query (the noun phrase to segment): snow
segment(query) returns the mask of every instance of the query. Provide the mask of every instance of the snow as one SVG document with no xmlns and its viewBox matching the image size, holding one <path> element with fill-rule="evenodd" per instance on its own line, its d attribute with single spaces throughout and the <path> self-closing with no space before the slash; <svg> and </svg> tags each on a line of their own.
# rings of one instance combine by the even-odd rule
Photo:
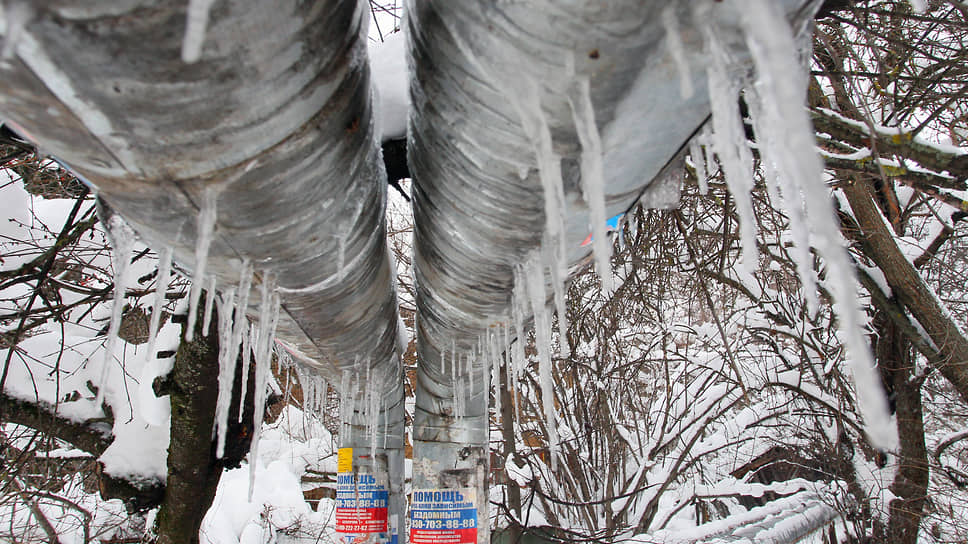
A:
<svg viewBox="0 0 968 544">
<path fill-rule="evenodd" d="M 968 149 L 954 145 L 929 140 L 919 135 L 912 138 L 909 132 L 905 132 L 902 127 L 884 125 L 873 122 L 863 122 L 848 118 L 836 111 L 825 108 L 816 108 L 817 112 L 835 119 L 840 123 L 848 125 L 870 136 L 872 128 L 875 135 L 886 136 L 893 141 L 904 141 L 909 140 L 917 145 L 936 149 L 941 155 L 968 156 Z"/>
<path fill-rule="evenodd" d="M 200 533 L 201 544 L 261 544 L 265 542 L 307 543 L 335 541 L 334 503 L 332 499 L 321 499 L 315 512 L 304 499 L 300 479 L 309 469 L 319 472 L 335 472 L 334 440 L 317 419 L 310 417 L 291 406 L 287 406 L 277 421 L 263 429 L 262 453 L 256 456 L 250 453 L 249 460 L 257 469 L 244 466 L 223 472 L 213 506 L 205 516 Z M 257 473 L 255 479 L 250 481 L 251 473 Z"/>
<path fill-rule="evenodd" d="M 409 107 L 409 79 L 406 58 L 406 40 L 404 32 L 396 32 L 386 36 L 383 42 L 368 42 L 372 84 L 376 97 L 376 109 L 379 119 L 377 126 L 381 127 L 381 137 L 383 141 L 406 138 Z"/>
<path fill-rule="evenodd" d="M 151 425 L 162 427 L 167 427 L 170 416 L 170 403 L 167 395 L 159 398 L 155 396 L 153 386 L 154 381 L 157 377 L 166 376 L 171 370 L 174 364 L 174 356 L 163 358 L 157 358 L 156 346 L 161 346 L 163 350 L 174 352 L 178 347 L 180 339 L 180 327 L 175 325 L 163 327 L 156 337 L 154 346 L 149 341 L 149 348 L 145 353 L 145 360 L 138 387 L 138 397 L 140 409 L 143 419 Z"/>
<path fill-rule="evenodd" d="M 488 414 L 488 399 L 493 393 L 494 405 L 494 415 L 495 419 L 500 419 L 502 404 L 501 400 L 500 373 L 502 348 L 500 342 L 497 329 L 493 326 L 486 331 L 486 344 L 484 356 L 485 368 L 485 372 L 490 372 L 488 387 L 484 388 L 485 405 L 483 413 Z M 499 326 L 503 327 L 503 323 Z"/>
<path fill-rule="evenodd" d="M 135 481 L 164 481 L 167 476 L 167 452 L 169 444 L 168 420 L 161 425 L 154 425 L 143 417 L 139 412 L 135 411 L 129 420 L 123 420 L 117 413 L 113 431 L 115 439 L 98 460 L 104 465 L 104 470 L 111 475 Z"/>
<path fill-rule="evenodd" d="M 927 0 L 910 0 L 910 4 L 913 10 L 917 13 L 923 13 L 927 8 Z"/>
<path fill-rule="evenodd" d="M 534 478 L 535 474 L 528 463 L 525 461 L 520 465 L 517 463 L 512 455 L 508 455 L 505 461 L 505 470 L 509 478 L 510 478 L 521 487 L 527 487 Z"/>
<path fill-rule="evenodd" d="M 764 506 L 752 509 L 745 513 L 731 516 L 725 519 L 711 522 L 696 526 L 657 531 L 641 542 L 657 541 L 672 544 L 698 542 L 790 542 L 789 536 L 776 538 L 772 535 L 791 529 L 786 523 L 801 516 L 800 523 L 820 522 L 833 517 L 833 509 L 824 503 L 823 496 L 813 491 L 799 493 L 773 501 Z"/>
</svg>

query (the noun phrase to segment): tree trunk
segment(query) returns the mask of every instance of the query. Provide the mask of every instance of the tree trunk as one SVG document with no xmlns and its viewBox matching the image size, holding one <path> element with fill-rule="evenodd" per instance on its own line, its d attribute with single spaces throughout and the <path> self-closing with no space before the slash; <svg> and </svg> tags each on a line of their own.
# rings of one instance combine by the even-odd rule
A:
<svg viewBox="0 0 968 544">
<path fill-rule="evenodd" d="M 840 186 L 846 196 L 862 234 L 863 253 L 870 258 L 883 273 L 894 295 L 912 314 L 938 349 L 941 360 L 936 368 L 954 387 L 964 400 L 968 402 L 968 341 L 933 291 L 925 282 L 912 263 L 906 259 L 898 247 L 881 214 L 872 198 L 868 184 L 862 181 L 850 181 Z"/>
<path fill-rule="evenodd" d="M 184 340 L 184 332 L 169 379 L 170 387 L 171 421 L 167 484 L 165 498 L 158 515 L 156 528 L 159 544 L 198 544 L 201 521 L 213 502 L 222 468 L 221 464 L 214 462 L 212 438 L 218 392 L 218 334 L 205 336 L 202 327 L 203 318 L 196 321 L 194 339 L 190 342 Z"/>
<path fill-rule="evenodd" d="M 898 544 L 916 544 L 928 485 L 929 472 L 922 414 L 921 383 L 914 373 L 911 344 L 891 318 L 879 311 L 874 320 L 877 333 L 875 352 L 880 372 L 886 388 L 893 398 L 900 442 L 900 449 L 898 453 L 898 471 L 891 489 L 897 497 L 890 504 L 886 538 L 891 542 Z"/>
</svg>

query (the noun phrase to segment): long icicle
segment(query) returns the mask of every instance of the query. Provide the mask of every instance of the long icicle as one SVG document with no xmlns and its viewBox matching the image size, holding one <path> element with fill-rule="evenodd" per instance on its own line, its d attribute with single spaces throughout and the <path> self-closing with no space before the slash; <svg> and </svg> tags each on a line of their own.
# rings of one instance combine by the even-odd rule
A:
<svg viewBox="0 0 968 544">
<path fill-rule="evenodd" d="M 251 503 L 255 482 L 256 468 L 258 461 L 258 451 L 265 409 L 266 391 L 271 370 L 271 361 L 273 349 L 275 332 L 280 313 L 280 300 L 276 288 L 276 281 L 275 274 L 266 271 L 263 276 L 260 326 L 259 351 L 255 357 L 256 375 L 254 399 L 253 431 L 250 458 L 250 468 L 248 498 Z M 261 321 L 263 317 L 267 318 L 265 322 Z"/>
<path fill-rule="evenodd" d="M 151 318 L 149 326 L 149 337 L 147 345 L 147 358 L 149 361 L 155 358 L 155 347 L 166 295 L 171 277 L 171 270 L 173 251 L 171 247 L 165 247 L 159 254 L 158 271 L 153 302 L 153 306 Z"/>
<path fill-rule="evenodd" d="M 743 124 L 739 116 L 738 101 L 740 84 L 730 78 L 726 71 L 729 60 L 714 27 L 708 24 L 702 28 L 709 58 L 707 68 L 709 95 L 712 112 L 712 138 L 714 150 L 721 162 L 728 188 L 733 196 L 739 220 L 741 252 L 738 270 L 744 280 L 750 279 L 758 264 L 758 256 L 755 240 L 755 222 L 751 196 L 753 185 L 753 157 L 746 140 Z"/>
<path fill-rule="evenodd" d="M 113 213 L 105 223 L 106 230 L 113 249 L 112 254 L 112 260 L 115 272 L 113 294 L 113 302 L 98 390 L 95 401 L 95 406 L 100 407 L 103 403 L 115 347 L 117 343 L 120 328 L 125 296 L 126 282 L 135 240 L 135 233 L 119 215 Z"/>
<path fill-rule="evenodd" d="M 227 430 L 227 417 L 231 400 L 235 372 L 236 360 L 230 357 L 229 345 L 232 337 L 232 318 L 235 305 L 236 287 L 230 287 L 224 291 L 217 300 L 219 304 L 218 313 L 218 332 L 219 348 L 218 359 L 219 363 L 218 388 L 218 395 L 216 403 L 217 458 L 221 458 L 224 452 Z"/>
<path fill-rule="evenodd" d="M 590 81 L 586 76 L 577 80 L 573 91 L 569 94 L 577 136 L 582 147 L 581 158 L 581 184 L 584 198 L 589 207 L 592 236 L 592 243 L 596 264 L 596 269 L 601 279 L 603 291 L 610 293 L 615 289 L 611 266 L 611 245 L 607 236 L 604 168 L 602 154 L 602 145 L 596 121 L 590 93 Z"/>
<path fill-rule="evenodd" d="M 800 224 L 798 228 L 812 232 L 811 241 L 828 266 L 827 283 L 834 297 L 838 324 L 847 352 L 847 362 L 856 386 L 858 406 L 865 422 L 865 429 L 873 445 L 888 450 L 893 449 L 898 442 L 897 429 L 891 418 L 886 397 L 864 333 L 865 319 L 857 303 L 857 280 L 834 212 L 823 176 L 823 164 L 815 150 L 815 135 L 804 105 L 805 76 L 797 60 L 796 46 L 785 19 L 773 3 L 763 0 L 752 0 L 743 13 L 743 28 L 757 71 L 756 92 L 764 122 L 757 125 L 771 133 L 764 134 L 770 156 L 765 158 L 775 163 L 778 178 L 783 182 L 783 198 L 794 209 L 800 206 L 811 219 L 810 226 Z M 806 275 L 802 279 L 806 287 L 813 277 Z"/>
<path fill-rule="evenodd" d="M 544 277 L 543 269 L 540 263 L 540 258 L 533 254 L 528 262 L 525 274 L 534 315 L 534 326 L 539 362 L 539 380 L 542 396 L 542 403 L 545 419 L 545 425 L 548 435 L 547 439 L 551 461 L 552 471 L 557 469 L 558 442 L 554 401 L 553 377 L 550 327 L 546 303 Z"/>
<path fill-rule="evenodd" d="M 206 298 L 202 330 L 205 335 L 209 334 L 212 314 L 215 304 L 214 296 L 216 292 L 217 282 L 215 275 L 211 275 L 208 279 L 206 290 L 207 295 Z"/>
<path fill-rule="evenodd" d="M 188 342 L 193 341 L 197 307 L 205 279 L 208 255 L 214 231 L 217 214 L 216 205 L 219 190 L 212 186 L 207 186 L 203 193 L 201 208 L 197 220 L 197 234 L 195 252 L 195 267 L 193 271 L 191 288 L 189 298 L 189 313 L 185 337 Z"/>
</svg>

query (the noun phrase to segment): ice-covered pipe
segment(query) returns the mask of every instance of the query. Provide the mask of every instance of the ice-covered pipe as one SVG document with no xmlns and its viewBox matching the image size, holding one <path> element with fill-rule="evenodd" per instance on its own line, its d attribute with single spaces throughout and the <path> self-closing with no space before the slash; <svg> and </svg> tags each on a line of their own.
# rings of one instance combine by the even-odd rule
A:
<svg viewBox="0 0 968 544">
<path fill-rule="evenodd" d="M 154 248 L 171 247 L 181 267 L 215 276 L 219 290 L 238 284 L 244 260 L 255 270 L 247 313 L 254 318 L 260 314 L 259 286 L 272 275 L 282 301 L 276 339 L 333 385 L 341 383 L 341 372 L 348 369 L 357 377 L 355 410 L 340 440 L 366 457 L 373 442 L 363 429 L 377 429 L 379 450 L 403 451 L 402 371 L 396 351 L 396 305 L 385 241 L 385 177 L 374 132 L 366 48 L 367 3 L 350 1 L 323 2 L 239 0 L 182 2 L 66 0 L 39 3 L 12 0 L 0 12 L 5 43 L 0 68 L 0 117 L 82 178 Z M 368 387 L 359 377 L 385 385 L 369 401 L 386 420 L 374 426 L 375 413 L 362 410 Z M 388 472 L 402 477 L 402 454 Z M 204 245 L 206 227 L 214 226 L 210 247 Z M 402 495 L 397 498 L 397 515 L 402 514 Z"/>
<path fill-rule="evenodd" d="M 734 9 L 724 9 L 712 0 L 585 2 L 526 1 L 522 2 L 411 0 L 407 6 L 411 72 L 409 166 L 414 180 L 415 252 L 418 357 L 417 392 L 414 434 L 414 489 L 452 487 L 474 489 L 479 521 L 486 517 L 487 385 L 489 349 L 507 328 L 514 337 L 514 314 L 539 314 L 544 327 L 551 327 L 544 303 L 562 298 L 560 289 L 569 268 L 590 256 L 585 242 L 591 234 L 596 264 L 608 284 L 606 221 L 640 201 L 649 207 L 676 205 L 683 150 L 710 114 L 703 26 L 714 20 L 724 49 L 742 66 L 747 55 Z M 792 19 L 810 18 L 812 11 L 807 0 L 783 0 L 783 8 Z M 550 341 L 537 329 L 539 365 L 550 382 Z M 486 523 L 480 523 L 477 541 L 486 542 Z M 553 409 L 548 388 L 543 393 L 546 408 Z"/>
</svg>

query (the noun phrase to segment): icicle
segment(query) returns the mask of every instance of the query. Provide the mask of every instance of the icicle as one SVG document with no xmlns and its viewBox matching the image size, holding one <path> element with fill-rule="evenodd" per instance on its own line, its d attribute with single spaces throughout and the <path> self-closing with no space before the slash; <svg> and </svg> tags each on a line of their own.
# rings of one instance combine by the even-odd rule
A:
<svg viewBox="0 0 968 544">
<path fill-rule="evenodd" d="M 460 413 L 460 388 L 457 379 L 457 373 L 458 357 L 455 350 L 452 349 L 451 356 L 451 381 L 453 409 L 452 409 L 455 420 L 459 423 L 463 414 Z"/>
<path fill-rule="evenodd" d="M 509 382 L 516 423 L 520 426 L 520 405 L 517 397 L 518 386 L 517 379 L 526 364 L 525 344 L 527 340 L 524 327 L 525 306 L 527 302 L 527 283 L 524 277 L 523 267 L 519 266 L 515 268 L 515 285 L 512 300 L 512 311 L 517 339 L 512 352 L 511 363 L 508 368 Z"/>
<path fill-rule="evenodd" d="M 565 235 L 565 226 L 566 205 L 561 170 L 561 157 L 554 151 L 550 129 L 542 108 L 537 82 L 525 79 L 518 98 L 513 101 L 516 107 L 524 129 L 530 140 L 534 150 L 544 197 L 545 229 L 543 244 L 548 250 L 546 264 L 550 270 L 553 281 L 561 285 L 555 288 L 564 291 L 564 283 L 567 278 L 567 241 Z"/>
<path fill-rule="evenodd" d="M 545 260 L 549 265 L 550 270 L 552 274 L 552 284 L 554 292 L 554 303 L 558 319 L 559 345 L 559 353 L 562 358 L 567 358 L 570 354 L 570 346 L 568 342 L 567 330 L 568 324 L 567 316 L 566 293 L 567 271 L 565 267 L 559 265 L 559 258 L 553 251 L 549 251 L 546 246 L 545 251 L 546 255 Z"/>
<path fill-rule="evenodd" d="M 634 241 L 638 239 L 639 223 L 639 213 L 635 212 L 631 214 L 633 216 L 631 220 L 629 220 L 629 225 L 630 235 Z"/>
<path fill-rule="evenodd" d="M 217 457 L 222 458 L 228 427 L 228 422 L 231 399 L 240 346 L 242 340 L 243 332 L 248 326 L 245 317 L 245 310 L 247 306 L 252 275 L 252 262 L 246 259 L 242 265 L 238 287 L 228 289 L 224 306 L 219 313 L 219 337 L 220 345 L 219 354 L 220 368 L 219 381 L 220 385 L 216 416 L 218 431 Z"/>
<path fill-rule="evenodd" d="M 550 240 L 559 241 L 564 231 L 564 222 L 563 218 L 565 213 L 560 158 L 553 150 L 550 131 L 535 89 L 531 105 L 535 116 L 534 125 L 530 130 L 536 153 L 539 169 L 539 176 L 544 193 L 544 201 L 546 224 L 546 232 Z"/>
<path fill-rule="evenodd" d="M 818 314 L 819 302 L 817 284 L 818 280 L 813 267 L 813 255 L 810 250 L 810 226 L 804 208 L 804 202 L 800 195 L 801 189 L 791 177 L 778 171 L 778 165 L 772 160 L 777 154 L 777 146 L 786 146 L 786 141 L 774 139 L 778 136 L 784 138 L 786 134 L 777 134 L 777 130 L 770 125 L 784 121 L 771 117 L 764 110 L 764 102 L 758 91 L 749 90 L 747 100 L 764 159 L 762 163 L 764 170 L 769 199 L 777 205 L 785 204 L 784 208 L 790 223 L 790 232 L 793 239 L 793 247 L 789 250 L 801 282 L 801 287 L 808 314 L 812 316 Z"/>
<path fill-rule="evenodd" d="M 183 62 L 190 64 L 198 61 L 201 55 L 201 52 L 209 22 L 209 13 L 214 0 L 189 0 L 186 19 L 186 28 L 182 44 L 181 55 Z"/>
<path fill-rule="evenodd" d="M 114 283 L 112 309 L 106 341 L 105 352 L 98 391 L 95 401 L 95 406 L 100 407 L 103 402 L 114 351 L 118 338 L 124 304 L 128 272 L 136 236 L 134 232 L 124 221 L 120 215 L 112 214 L 104 223 L 108 237 L 112 247 L 112 262 L 114 269 Z"/>
<path fill-rule="evenodd" d="M 236 362 L 234 358 L 229 358 L 230 351 L 228 347 L 232 337 L 232 317 L 235 305 L 236 288 L 232 287 L 225 290 L 221 297 L 219 297 L 218 326 L 219 352 L 218 357 L 219 366 L 218 385 L 218 394 L 216 406 L 217 458 L 221 458 L 224 452 L 224 447 L 226 439 L 229 405 L 231 401 Z"/>
<path fill-rule="evenodd" d="M 465 390 L 463 386 L 464 377 L 463 373 L 458 372 L 455 384 L 456 407 L 456 411 L 458 415 L 458 422 L 462 423 L 465 416 L 465 400 L 464 398 Z M 461 368 L 461 357 L 458 355 L 456 363 L 457 367 Z"/>
<path fill-rule="evenodd" d="M 337 234 L 337 278 L 342 281 L 345 265 L 345 243 L 346 239 L 344 233 Z"/>
<path fill-rule="evenodd" d="M 469 394 L 472 395 L 475 389 L 475 364 L 480 356 L 480 352 L 477 347 L 473 347 L 471 353 L 471 355 L 467 358 L 466 371 L 469 383 Z M 480 336 L 478 342 L 480 345 Z"/>
<path fill-rule="evenodd" d="M 596 264 L 596 269 L 601 279 L 603 291 L 611 294 L 614 285 L 610 261 L 611 253 L 611 245 L 607 236 L 606 226 L 605 183 L 601 141 L 595 118 L 594 109 L 590 94 L 590 83 L 587 77 L 582 77 L 576 82 L 572 91 L 569 95 L 577 135 L 582 147 L 581 160 L 581 183 L 583 196 L 589 208 L 592 236 L 592 243 Z"/>
<path fill-rule="evenodd" d="M 27 24 L 35 17 L 35 9 L 32 2 L 19 0 L 10 2 L 5 6 L 0 7 L 0 15 L 2 15 L 6 26 L 4 32 L 3 46 L 0 50 L 0 59 L 5 61 L 13 58 L 16 53 L 16 49 Z"/>
<path fill-rule="evenodd" d="M 755 224 L 751 193 L 753 186 L 752 155 L 748 146 L 742 121 L 738 109 L 739 85 L 729 78 L 726 71 L 729 62 L 724 49 L 711 26 L 703 27 L 709 61 L 707 67 L 709 94 L 711 104 L 713 130 L 712 137 L 715 153 L 719 157 L 729 189 L 733 196 L 739 220 L 741 251 L 739 270 L 744 279 L 751 277 L 758 263 L 757 249 L 755 243 Z"/>
<path fill-rule="evenodd" d="M 242 335 L 242 361 L 241 384 L 241 393 L 244 397 L 247 391 L 249 376 L 249 371 L 251 363 L 253 346 L 253 339 L 258 338 L 258 328 L 254 323 L 249 325 L 247 333 Z M 242 422 L 245 405 L 245 402 L 240 402 L 238 417 L 238 422 Z M 297 376 L 300 376 L 299 372 L 297 370 Z"/>
<path fill-rule="evenodd" d="M 173 251 L 170 247 L 166 247 L 159 253 L 158 270 L 154 295 L 152 313 L 149 326 L 149 336 L 147 344 L 147 360 L 153 360 L 155 357 L 155 347 L 161 318 L 163 311 L 167 290 L 171 277 L 171 268 Z"/>
<path fill-rule="evenodd" d="M 458 359 L 461 371 L 458 374 L 458 388 L 460 403 L 460 416 L 462 420 L 466 417 L 467 398 L 468 390 L 465 386 L 467 379 L 467 369 L 470 356 L 465 353 L 462 358 Z"/>
<path fill-rule="evenodd" d="M 248 327 L 246 316 L 253 272 L 252 261 L 246 258 L 243 261 L 240 273 L 240 279 L 238 289 L 238 301 L 235 310 L 232 338 L 230 347 L 233 355 L 237 356 L 240 344 L 242 341 L 243 333 Z"/>
<path fill-rule="evenodd" d="M 212 274 L 208 280 L 208 284 L 206 288 L 207 295 L 202 329 L 204 334 L 209 334 L 212 314 L 212 311 L 214 307 L 214 298 L 216 291 L 216 277 Z"/>
<path fill-rule="evenodd" d="M 340 417 L 341 429 L 344 429 L 350 422 L 347 411 L 347 407 L 351 402 L 349 399 L 352 376 L 350 372 L 345 369 L 341 371 L 340 390 L 339 394 L 340 402 Z"/>
<path fill-rule="evenodd" d="M 275 332 L 280 312 L 280 303 L 279 296 L 276 290 L 276 276 L 270 272 L 266 272 L 263 276 L 261 314 L 266 317 L 265 321 L 260 321 L 260 337 L 258 342 L 260 349 L 255 358 L 256 370 L 255 368 L 256 380 L 254 388 L 254 403 L 255 411 L 253 421 L 253 432 L 250 459 L 250 482 L 248 498 L 251 502 L 254 487 L 259 445 L 265 409 L 265 405 L 268 381 L 271 369 L 271 363 Z"/>
<path fill-rule="evenodd" d="M 706 167 L 706 160 L 703 153 L 702 144 L 705 143 L 705 131 L 692 139 L 690 143 L 690 156 L 694 165 L 700 194 L 705 196 L 708 192 L 708 175 Z"/>
<path fill-rule="evenodd" d="M 671 56 L 677 67 L 680 83 L 680 97 L 685 100 L 691 98 L 694 93 L 691 76 L 691 72 L 680 32 L 674 4 L 669 4 L 662 12 L 662 21 L 665 33 L 665 42 Z"/>
<path fill-rule="evenodd" d="M 456 340 L 452 337 L 451 352 L 451 378 L 452 384 L 456 382 L 456 367 L 457 363 L 456 344 Z"/>
<path fill-rule="evenodd" d="M 204 189 L 201 208 L 197 220 L 197 235 L 195 251 L 195 266 L 189 300 L 189 312 L 185 339 L 192 342 L 196 318 L 196 312 L 206 272 L 207 259 L 214 231 L 217 214 L 216 206 L 218 191 L 215 187 L 209 186 Z"/>
<path fill-rule="evenodd" d="M 11 59 L 15 56 L 17 45 L 21 38 L 26 26 L 34 16 L 34 9 L 31 3 L 26 1 L 13 1 L 4 6 L 0 6 L 0 14 L 5 24 L 3 44 L 0 50 L 0 59 L 6 61 Z"/>
<path fill-rule="evenodd" d="M 468 370 L 470 366 L 471 354 L 465 354 L 463 360 L 463 371 L 459 378 L 460 382 L 461 402 L 461 414 L 462 418 L 466 418 L 467 414 L 468 398 L 470 396 L 471 392 L 469 385 L 470 378 Z"/>
<path fill-rule="evenodd" d="M 321 421 L 323 417 L 328 397 L 329 384 L 325 379 L 316 374 L 315 378 L 317 382 L 316 389 L 317 387 L 316 400 L 314 410 L 314 412 Z"/>
<path fill-rule="evenodd" d="M 898 440 L 896 426 L 892 424 L 887 402 L 864 333 L 864 319 L 856 301 L 856 280 L 823 178 L 823 165 L 815 150 L 814 132 L 803 105 L 805 84 L 794 41 L 785 19 L 773 3 L 765 0 L 751 0 L 743 12 L 743 28 L 757 71 L 757 93 L 763 119 L 760 123 L 765 141 L 770 142 L 766 159 L 775 163 L 778 177 L 783 184 L 783 196 L 795 210 L 798 197 L 803 199 L 802 206 L 810 220 L 814 245 L 828 267 L 827 282 L 833 295 L 839 328 L 843 336 L 848 357 L 847 361 L 856 385 L 858 403 L 868 436 L 875 446 L 888 450 L 895 448 Z"/>
<path fill-rule="evenodd" d="M 307 412 L 315 414 L 319 414 L 319 409 L 322 383 L 321 379 L 317 374 L 311 377 L 307 377 L 306 381 L 311 384 L 310 391 L 310 403 L 308 407 Z"/>
<path fill-rule="evenodd" d="M 551 343 L 549 322 L 545 294 L 544 274 L 538 258 L 533 254 L 526 267 L 526 280 L 535 322 L 534 326 L 539 360 L 539 381 L 541 389 L 546 428 L 548 433 L 548 443 L 552 464 L 552 471 L 557 468 L 557 455 L 558 443 L 555 413 L 553 396 Z"/>
<path fill-rule="evenodd" d="M 366 360 L 367 375 L 364 411 L 366 418 L 366 435 L 370 441 L 369 455 L 371 460 L 375 461 L 376 445 L 376 427 L 378 415 L 376 408 L 379 400 L 379 396 L 377 392 L 381 390 L 382 384 L 376 384 L 373 376 L 372 361 Z"/>
<path fill-rule="evenodd" d="M 383 424 L 383 428 L 382 432 L 384 440 L 383 441 L 383 450 L 387 449 L 389 442 L 389 423 L 390 415 L 388 412 L 387 400 L 384 395 L 382 404 Z"/>
<path fill-rule="evenodd" d="M 502 328 L 503 336 L 503 362 L 505 370 L 508 390 L 509 388 L 509 398 L 511 403 L 510 405 L 516 414 L 514 394 L 514 381 L 512 376 L 511 357 L 510 335 L 509 333 L 510 323 L 504 323 Z"/>
<path fill-rule="evenodd" d="M 410 339 L 400 308 L 400 300 L 399 293 L 401 290 L 398 277 L 398 267 L 396 258 L 392 250 L 387 250 L 388 264 L 391 276 L 391 285 L 395 294 L 394 298 L 396 321 L 396 337 L 398 354 L 402 358 L 408 350 Z"/>
<path fill-rule="evenodd" d="M 491 381 L 489 389 L 493 388 L 494 395 L 495 419 L 498 420 L 501 418 L 502 408 L 500 370 L 501 363 L 500 352 L 498 345 L 497 332 L 491 331 L 489 346 L 491 365 Z"/>
</svg>

